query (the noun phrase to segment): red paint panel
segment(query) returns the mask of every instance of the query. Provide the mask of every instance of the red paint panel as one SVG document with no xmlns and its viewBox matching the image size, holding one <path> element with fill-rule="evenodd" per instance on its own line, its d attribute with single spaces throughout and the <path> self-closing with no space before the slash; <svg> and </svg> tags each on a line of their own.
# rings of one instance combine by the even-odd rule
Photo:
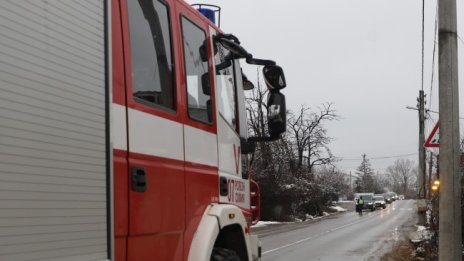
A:
<svg viewBox="0 0 464 261">
<path fill-rule="evenodd" d="M 183 234 L 185 227 L 185 202 L 184 179 L 184 162 L 180 161 L 133 153 L 129 153 L 129 161 L 131 167 L 143 167 L 145 171 L 147 184 L 145 192 L 135 192 L 131 190 L 129 194 L 130 204 L 129 244 L 128 249 L 130 258 L 127 260 L 148 260 L 144 253 L 138 253 L 141 243 L 144 247 L 144 251 L 151 253 L 153 248 L 158 249 L 156 252 L 151 254 L 151 260 L 180 260 L 182 259 L 164 259 L 167 255 L 171 256 L 178 256 L 182 257 L 183 245 Z M 138 244 L 132 244 L 135 240 Z M 179 254 L 173 251 L 181 251 Z M 135 255 L 138 258 L 132 259 Z"/>
<path fill-rule="evenodd" d="M 219 202 L 218 185 L 219 187 L 218 168 L 189 162 L 186 162 L 185 166 L 186 184 L 186 229 L 184 239 L 185 250 L 184 251 L 184 260 L 187 260 L 192 240 L 206 208 L 211 203 L 215 203 Z"/>
<path fill-rule="evenodd" d="M 127 252 L 127 237 L 123 236 L 125 237 L 116 237 L 114 242 L 115 250 L 115 261 L 124 261 L 126 260 Z"/>
<path fill-rule="evenodd" d="M 112 36 L 112 58 L 111 56 L 112 64 L 113 98 L 113 102 L 122 105 L 126 105 L 125 98 L 124 60 L 123 49 L 123 44 L 122 40 L 120 8 L 118 0 L 112 0 Z"/>
<path fill-rule="evenodd" d="M 147 235 L 142 236 L 130 237 L 128 244 L 129 249 L 131 250 L 128 255 L 128 261 L 167 261 L 182 260 L 182 242 L 183 238 L 181 233 L 176 234 Z"/>
<path fill-rule="evenodd" d="M 127 253 L 127 240 L 129 229 L 129 221 L 128 217 L 129 213 L 128 178 L 128 168 L 127 151 L 121 150 L 114 150 L 113 152 L 114 194 L 114 209 L 115 257 L 115 261 L 126 261 Z M 112 0 L 111 4 L 112 10 L 112 27 L 112 54 L 111 58 L 112 64 L 112 84 L 113 102 L 125 106 L 126 102 L 125 95 L 124 63 L 122 35 L 121 28 L 122 28 L 121 19 L 121 13 L 119 0 Z"/>
<path fill-rule="evenodd" d="M 128 173 L 127 152 L 119 150 L 114 150 L 113 158 L 114 158 L 114 212 L 114 228 L 115 236 L 117 237 L 128 236 L 128 187 L 129 186 Z"/>
</svg>

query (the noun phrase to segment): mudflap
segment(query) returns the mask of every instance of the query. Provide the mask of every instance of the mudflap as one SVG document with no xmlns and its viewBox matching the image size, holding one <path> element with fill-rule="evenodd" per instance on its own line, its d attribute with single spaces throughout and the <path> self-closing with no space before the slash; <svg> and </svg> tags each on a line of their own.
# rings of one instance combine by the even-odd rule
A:
<svg viewBox="0 0 464 261">
<path fill-rule="evenodd" d="M 257 235 L 250 235 L 250 239 L 252 255 L 252 259 L 253 261 L 257 261 L 261 260 L 261 243 L 259 240 Z"/>
</svg>

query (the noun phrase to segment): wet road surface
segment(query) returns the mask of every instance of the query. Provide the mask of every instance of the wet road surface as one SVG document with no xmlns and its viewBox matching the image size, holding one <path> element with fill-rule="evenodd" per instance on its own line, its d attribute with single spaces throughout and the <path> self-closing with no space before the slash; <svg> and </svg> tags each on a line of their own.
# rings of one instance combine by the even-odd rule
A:
<svg viewBox="0 0 464 261">
<path fill-rule="evenodd" d="M 309 224 L 300 224 L 295 227 L 289 225 L 287 229 L 280 227 L 275 231 L 263 232 L 260 236 L 262 243 L 262 261 L 278 260 L 293 261 L 308 261 L 312 260 L 331 261 L 344 260 L 342 261 L 378 260 L 383 253 L 391 249 L 392 244 L 402 237 L 401 232 L 402 228 L 413 225 L 416 217 L 416 204 L 414 200 L 395 201 L 385 209 L 372 212 L 365 212 L 360 216 L 354 212 L 349 212 L 329 217 L 321 221 Z"/>
</svg>

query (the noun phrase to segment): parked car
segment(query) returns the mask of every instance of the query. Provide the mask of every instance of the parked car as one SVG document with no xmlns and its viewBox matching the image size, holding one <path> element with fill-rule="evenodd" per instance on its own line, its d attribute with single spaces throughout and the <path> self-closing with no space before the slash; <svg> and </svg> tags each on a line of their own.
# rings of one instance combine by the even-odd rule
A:
<svg viewBox="0 0 464 261">
<path fill-rule="evenodd" d="M 373 199 L 374 201 L 375 208 L 380 208 L 385 209 L 386 207 L 386 203 L 385 199 L 383 195 L 374 195 Z"/>
<path fill-rule="evenodd" d="M 398 198 L 400 200 L 404 200 L 405 199 L 404 195 L 399 195 Z"/>
</svg>

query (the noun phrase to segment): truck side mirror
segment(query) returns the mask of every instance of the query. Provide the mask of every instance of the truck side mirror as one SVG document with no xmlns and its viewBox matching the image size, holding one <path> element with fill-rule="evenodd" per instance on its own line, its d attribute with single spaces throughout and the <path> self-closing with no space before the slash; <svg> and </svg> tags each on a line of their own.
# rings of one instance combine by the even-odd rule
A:
<svg viewBox="0 0 464 261">
<path fill-rule="evenodd" d="M 210 75 L 207 71 L 207 73 L 204 73 L 201 77 L 201 82 L 203 94 L 210 96 L 211 94 L 211 86 L 210 79 Z"/>
<path fill-rule="evenodd" d="M 254 152 L 255 151 L 256 143 L 254 141 L 250 141 L 246 139 L 241 137 L 240 140 L 240 141 L 241 154 L 249 154 Z"/>
<path fill-rule="evenodd" d="M 281 93 L 277 91 L 271 91 L 268 96 L 268 100 L 267 104 L 268 114 L 267 116 L 268 120 L 268 130 L 271 137 L 275 138 L 279 138 L 281 134 L 286 131 L 286 109 L 285 96 Z"/>
<path fill-rule="evenodd" d="M 201 46 L 200 45 L 199 51 L 200 57 L 202 62 L 207 62 L 208 60 L 208 52 L 206 44 L 206 42 L 205 40 Z"/>
<path fill-rule="evenodd" d="M 280 90 L 286 87 L 286 82 L 283 70 L 280 66 L 276 65 L 265 65 L 263 69 L 263 75 L 265 79 L 266 84 L 269 90 Z"/>
<path fill-rule="evenodd" d="M 207 62 L 208 60 L 208 51 L 207 44 L 206 39 L 200 47 L 199 50 L 200 57 L 202 62 Z M 218 49 L 216 45 L 213 45 L 214 56 L 215 55 L 216 55 L 218 51 Z"/>
</svg>

